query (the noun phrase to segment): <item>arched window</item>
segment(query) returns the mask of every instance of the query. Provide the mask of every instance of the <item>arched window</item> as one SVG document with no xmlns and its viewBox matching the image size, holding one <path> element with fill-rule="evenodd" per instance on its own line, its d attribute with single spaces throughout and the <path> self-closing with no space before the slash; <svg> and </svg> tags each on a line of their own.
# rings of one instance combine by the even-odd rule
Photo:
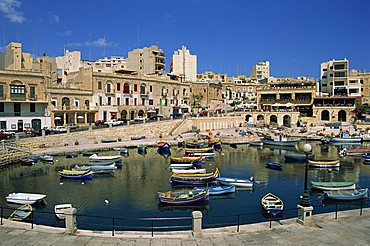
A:
<svg viewBox="0 0 370 246">
<path fill-rule="evenodd" d="M 321 113 L 321 120 L 325 121 L 329 121 L 330 120 L 329 115 L 329 111 L 327 110 L 323 110 Z"/>
<path fill-rule="evenodd" d="M 346 111 L 342 110 L 341 109 L 338 113 L 338 121 L 345 122 L 347 121 L 346 117 L 347 119 Z"/>
<path fill-rule="evenodd" d="M 275 115 L 271 115 L 270 118 L 270 124 L 277 124 L 277 116 Z"/>
<path fill-rule="evenodd" d="M 290 127 L 291 125 L 291 117 L 289 115 L 285 115 L 283 118 L 283 125 L 287 127 Z"/>
<path fill-rule="evenodd" d="M 124 83 L 123 93 L 129 94 L 130 92 L 130 84 L 128 83 Z"/>
<path fill-rule="evenodd" d="M 141 84 L 140 89 L 140 94 L 146 94 L 146 85 L 145 84 Z"/>
</svg>

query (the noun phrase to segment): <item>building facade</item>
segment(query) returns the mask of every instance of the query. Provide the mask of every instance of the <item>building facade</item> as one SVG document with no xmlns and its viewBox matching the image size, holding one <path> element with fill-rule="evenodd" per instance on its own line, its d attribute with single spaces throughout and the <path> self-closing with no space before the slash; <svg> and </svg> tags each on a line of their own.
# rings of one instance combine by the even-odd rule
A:
<svg viewBox="0 0 370 246">
<path fill-rule="evenodd" d="M 184 81 L 196 81 L 197 71 L 197 56 L 195 55 L 191 55 L 189 50 L 184 46 L 183 45 L 181 50 L 176 51 L 172 57 L 171 70 L 170 72 L 184 79 L 182 80 Z"/>
<path fill-rule="evenodd" d="M 252 79 L 256 79 L 258 81 L 264 79 L 268 79 L 270 76 L 270 62 L 268 61 L 263 61 L 256 64 L 252 67 L 252 69 L 250 74 L 250 78 Z"/>
<path fill-rule="evenodd" d="M 161 74 L 165 73 L 165 55 L 162 49 L 159 49 L 157 45 L 153 45 L 149 47 L 145 47 L 141 49 L 136 49 L 132 51 L 128 52 L 128 56 L 126 64 L 128 70 L 136 71 L 140 73 L 149 74 Z"/>
</svg>

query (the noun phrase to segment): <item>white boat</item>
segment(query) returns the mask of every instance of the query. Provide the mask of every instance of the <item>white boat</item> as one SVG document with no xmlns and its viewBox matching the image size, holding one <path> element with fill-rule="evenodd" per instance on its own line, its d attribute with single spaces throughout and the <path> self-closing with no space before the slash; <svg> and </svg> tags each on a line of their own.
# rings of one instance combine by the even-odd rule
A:
<svg viewBox="0 0 370 246">
<path fill-rule="evenodd" d="M 353 182 L 319 182 L 311 181 L 311 186 L 313 189 L 330 191 L 333 190 L 353 190 L 356 188 L 356 184 Z"/>
<path fill-rule="evenodd" d="M 172 169 L 172 172 L 178 174 L 204 174 L 206 173 L 206 169 L 202 168 L 204 169 Z"/>
<path fill-rule="evenodd" d="M 334 137 L 330 138 L 330 142 L 339 143 L 360 143 L 362 142 L 362 138 L 360 137 L 355 137 L 351 136 L 348 132 L 341 132 L 338 137 Z"/>
<path fill-rule="evenodd" d="M 7 202 L 11 203 L 22 204 L 34 204 L 43 201 L 43 200 L 46 196 L 45 194 L 41 194 L 25 193 L 10 193 L 6 198 Z"/>
<path fill-rule="evenodd" d="M 237 187 L 245 187 L 252 188 L 253 186 L 253 182 L 251 177 L 249 181 L 248 179 L 230 178 L 220 177 L 216 179 L 218 182 L 224 185 L 233 185 Z"/>
<path fill-rule="evenodd" d="M 293 140 L 289 140 L 286 136 L 281 134 L 276 134 L 278 135 L 275 135 L 271 138 L 264 138 L 261 140 L 263 144 L 263 145 L 267 145 L 285 147 L 295 147 L 296 145 L 299 141 L 298 139 Z"/>
<path fill-rule="evenodd" d="M 39 156 L 39 159 L 42 161 L 49 162 L 53 162 L 54 157 L 50 155 L 43 155 Z"/>
<path fill-rule="evenodd" d="M 110 165 L 98 165 L 82 166 L 78 166 L 76 165 L 73 169 L 73 170 L 77 170 L 82 171 L 91 169 L 90 170 L 94 173 L 114 173 L 117 168 L 116 166 L 112 161 Z M 98 161 L 97 163 L 99 163 Z"/>
<path fill-rule="evenodd" d="M 113 164 L 114 166 L 115 162 L 113 161 L 92 161 L 86 164 L 89 166 L 109 166 Z"/>
<path fill-rule="evenodd" d="M 171 164 L 170 167 L 172 169 L 189 169 L 193 167 L 193 164 L 191 163 L 173 163 L 175 164 Z"/>
<path fill-rule="evenodd" d="M 95 154 L 93 156 L 92 154 L 89 158 L 91 162 L 96 162 L 107 161 L 116 162 L 121 161 L 121 157 L 120 155 L 110 156 L 99 156 Z"/>
<path fill-rule="evenodd" d="M 65 219 L 65 210 L 71 208 L 72 208 L 72 204 L 57 204 L 59 205 L 55 205 L 54 210 L 56 216 L 60 219 Z"/>
</svg>

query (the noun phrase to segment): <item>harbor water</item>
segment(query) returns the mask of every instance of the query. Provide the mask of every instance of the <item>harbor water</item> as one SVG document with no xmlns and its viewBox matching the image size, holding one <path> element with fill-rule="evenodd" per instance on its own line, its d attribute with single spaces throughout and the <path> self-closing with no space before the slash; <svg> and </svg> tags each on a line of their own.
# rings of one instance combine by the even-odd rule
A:
<svg viewBox="0 0 370 246">
<path fill-rule="evenodd" d="M 293 152 L 291 149 L 268 148 L 260 148 L 244 145 L 238 145 L 236 149 L 223 145 L 223 151 L 216 154 L 215 160 L 206 160 L 203 165 L 210 173 L 218 167 L 222 177 L 239 178 L 248 179 L 253 176 L 255 183 L 253 190 L 239 190 L 234 194 L 218 197 L 212 197 L 209 202 L 187 206 L 158 206 L 157 192 L 184 188 L 171 186 L 169 182 L 170 175 L 169 160 L 158 154 L 156 148 L 149 148 L 145 156 L 138 154 L 137 149 L 129 149 L 129 157 L 122 157 L 123 166 L 112 174 L 95 175 L 91 181 L 79 181 L 61 180 L 57 172 L 66 169 L 70 169 L 75 165 L 87 164 L 88 158 L 80 155 L 76 158 L 66 158 L 62 156 L 56 156 L 53 165 L 40 162 L 31 167 L 17 166 L 13 168 L 0 171 L 0 202 L 3 207 L 16 206 L 7 203 L 5 197 L 10 193 L 16 192 L 37 193 L 46 194 L 46 204 L 36 206 L 35 210 L 41 213 L 35 213 L 33 218 L 35 223 L 56 226 L 64 226 L 63 222 L 59 221 L 52 215 L 55 204 L 70 203 L 77 209 L 77 218 L 78 228 L 85 229 L 107 230 L 111 229 L 111 218 L 116 218 L 117 230 L 133 229 L 127 225 L 134 226 L 138 230 L 148 226 L 148 221 L 127 221 L 133 218 L 168 217 L 189 217 L 194 210 L 203 211 L 205 227 L 219 226 L 235 221 L 235 215 L 242 214 L 246 215 L 240 219 L 240 223 L 250 223 L 265 220 L 261 208 L 261 199 L 266 193 L 270 192 L 280 197 L 284 202 L 285 206 L 284 217 L 292 217 L 297 215 L 296 207 L 303 192 L 304 180 L 304 163 L 284 163 L 283 153 Z M 341 160 L 341 165 L 339 169 L 308 169 L 308 181 L 354 181 L 358 187 L 364 188 L 370 187 L 370 165 L 363 165 L 361 157 L 347 157 Z M 313 152 L 318 159 L 337 159 L 339 146 L 327 145 L 312 142 Z M 310 193 L 310 198 L 315 207 L 315 212 L 334 211 L 329 207 L 322 206 L 321 194 Z M 283 171 L 278 171 L 264 168 L 267 161 L 283 163 Z M 172 156 L 180 156 L 184 155 L 184 149 L 171 147 Z M 118 151 L 100 152 L 99 155 L 118 155 Z M 10 214 L 12 210 L 5 210 L 4 215 Z M 178 222 L 186 225 L 190 222 Z"/>
</svg>

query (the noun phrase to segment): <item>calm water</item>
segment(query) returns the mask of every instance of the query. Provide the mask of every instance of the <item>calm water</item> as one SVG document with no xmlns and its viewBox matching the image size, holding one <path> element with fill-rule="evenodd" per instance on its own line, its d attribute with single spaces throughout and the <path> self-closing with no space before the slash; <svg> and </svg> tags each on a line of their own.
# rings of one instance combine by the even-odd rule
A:
<svg viewBox="0 0 370 246">
<path fill-rule="evenodd" d="M 235 218 L 225 218 L 218 216 L 254 213 L 241 218 L 241 222 L 247 222 L 263 220 L 261 209 L 260 200 L 266 193 L 271 192 L 279 196 L 285 202 L 285 208 L 295 208 L 303 191 L 304 165 L 296 163 L 285 163 L 282 171 L 266 169 L 264 165 L 267 160 L 283 163 L 283 153 L 288 150 L 264 148 L 257 148 L 240 145 L 235 150 L 225 145 L 222 154 L 218 153 L 214 161 L 206 161 L 203 165 L 210 173 L 218 166 L 220 170 L 221 176 L 230 177 L 248 178 L 252 176 L 257 181 L 253 190 L 239 190 L 234 194 L 218 198 L 213 198 L 206 204 L 202 204 L 191 207 L 157 207 L 157 191 L 169 191 L 171 187 L 168 181 L 170 176 L 169 161 L 156 153 L 156 149 L 148 149 L 148 153 L 145 157 L 138 154 L 136 149 L 130 149 L 130 157 L 122 157 L 123 163 L 123 168 L 118 170 L 112 175 L 104 175 L 94 176 L 93 180 L 85 182 L 77 181 L 59 180 L 58 171 L 79 164 L 87 163 L 88 158 L 82 156 L 72 159 L 67 159 L 61 156 L 55 159 L 59 160 L 53 165 L 38 163 L 32 167 L 16 167 L 10 170 L 0 171 L 0 202 L 3 206 L 7 206 L 5 197 L 11 192 L 26 192 L 47 194 L 46 205 L 35 207 L 38 212 L 53 212 L 54 204 L 72 203 L 80 214 L 122 218 L 190 216 L 193 210 L 203 210 L 206 224 L 219 225 L 228 222 L 232 219 L 235 223 Z M 347 157 L 341 161 L 341 168 L 330 173 L 325 169 L 321 170 L 309 169 L 309 180 L 336 181 L 355 181 L 359 187 L 370 187 L 370 166 L 362 165 L 362 158 Z M 111 219 L 90 218 L 79 216 L 78 223 L 80 228 L 89 228 L 110 229 Z M 317 158 L 323 158 L 332 159 L 337 158 L 338 147 L 331 145 L 327 146 L 312 142 L 313 150 Z M 63 226 L 63 222 L 58 222 L 51 214 L 35 213 L 35 223 Z M 319 196 L 311 194 L 311 201 L 316 205 L 322 204 Z M 172 156 L 182 156 L 184 150 L 172 148 Z M 284 216 L 295 216 L 297 211 L 285 211 Z M 127 220 L 115 223 L 122 225 L 128 225 Z M 315 211 L 324 211 L 329 208 L 322 207 Z M 100 154 L 117 154 L 114 152 L 106 152 Z M 5 211 L 5 215 L 9 215 L 10 211 Z M 109 200 L 109 204 L 105 204 L 105 200 Z"/>
</svg>

